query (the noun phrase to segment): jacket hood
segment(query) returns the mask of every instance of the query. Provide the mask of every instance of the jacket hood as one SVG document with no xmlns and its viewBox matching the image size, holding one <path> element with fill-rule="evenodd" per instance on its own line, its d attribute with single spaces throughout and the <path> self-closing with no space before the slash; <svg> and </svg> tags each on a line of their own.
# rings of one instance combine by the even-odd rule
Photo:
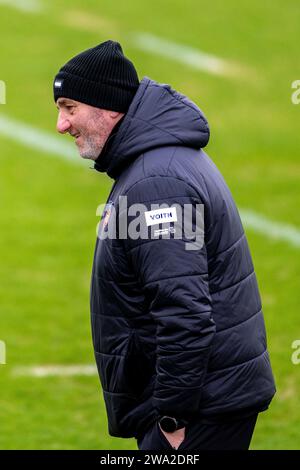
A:
<svg viewBox="0 0 300 470">
<path fill-rule="evenodd" d="M 95 162 L 94 168 L 99 171 L 105 172 L 115 180 L 125 167 L 141 154 L 157 147 L 168 146 L 183 146 L 198 149 L 205 147 L 209 140 L 209 128 L 207 120 L 201 110 L 189 99 L 166 84 L 161 84 L 144 76 L 127 112 L 116 128 L 117 132 L 113 131 L 100 155 Z"/>
</svg>

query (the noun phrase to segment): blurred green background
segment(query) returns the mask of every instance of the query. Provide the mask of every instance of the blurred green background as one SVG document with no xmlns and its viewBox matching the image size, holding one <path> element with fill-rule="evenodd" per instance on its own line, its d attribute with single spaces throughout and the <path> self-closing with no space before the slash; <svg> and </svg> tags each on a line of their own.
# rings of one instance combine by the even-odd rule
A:
<svg viewBox="0 0 300 470">
<path fill-rule="evenodd" d="M 116 439 L 108 435 L 106 415 L 98 377 L 81 375 L 36 377 L 16 375 L 16 366 L 94 364 L 89 317 L 89 286 L 97 224 L 96 207 L 105 201 L 112 181 L 105 175 L 89 170 L 90 162 L 81 162 L 71 138 L 54 134 L 57 114 L 52 95 L 52 81 L 59 68 L 74 55 L 107 39 L 120 40 L 126 55 L 134 62 L 140 78 L 146 75 L 187 95 L 204 110 L 211 126 L 211 138 L 207 151 L 222 172 L 241 210 L 250 210 L 279 224 L 290 224 L 300 229 L 300 196 L 299 131 L 300 107 L 291 103 L 291 82 L 300 78 L 299 39 L 300 8 L 298 1 L 246 1 L 156 0 L 149 2 L 133 0 L 113 2 L 94 0 L 36 0 L 0 2 L 0 79 L 7 84 L 6 104 L 0 104 L 0 193 L 1 197 L 0 242 L 0 340 L 6 341 L 7 365 L 0 365 L 0 449 L 137 449 L 135 439 Z M 251 449 L 300 449 L 300 408 L 298 396 L 300 389 L 300 366 L 291 364 L 292 342 L 300 337 L 299 309 L 300 247 L 280 238 L 272 239 L 266 230 L 261 234 L 244 222 L 257 274 L 263 302 L 269 349 L 277 386 L 277 393 L 269 410 L 260 416 L 251 445 Z M 179 59 L 160 56 L 159 51 L 146 51 L 139 39 L 141 32 L 217 56 L 231 65 L 231 73 L 218 75 L 181 63 Z M 51 136 L 71 146 L 71 159 L 67 160 L 53 150 L 44 150 L 24 141 L 23 124 L 32 126 L 39 144 L 49 148 Z"/>
</svg>

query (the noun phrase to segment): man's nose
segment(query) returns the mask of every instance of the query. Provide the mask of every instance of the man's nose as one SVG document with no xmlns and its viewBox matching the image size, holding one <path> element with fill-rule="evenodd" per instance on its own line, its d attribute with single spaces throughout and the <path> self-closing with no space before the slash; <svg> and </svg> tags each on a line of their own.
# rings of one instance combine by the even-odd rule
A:
<svg viewBox="0 0 300 470">
<path fill-rule="evenodd" d="M 62 115 L 59 115 L 58 118 L 57 122 L 57 126 L 56 127 L 58 132 L 63 134 L 66 133 L 71 126 L 70 122 L 67 118 Z"/>
</svg>

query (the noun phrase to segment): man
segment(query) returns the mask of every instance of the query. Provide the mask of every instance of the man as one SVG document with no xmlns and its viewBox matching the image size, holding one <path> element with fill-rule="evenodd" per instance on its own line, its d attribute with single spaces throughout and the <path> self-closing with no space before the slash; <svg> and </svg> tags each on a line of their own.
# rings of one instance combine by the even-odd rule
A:
<svg viewBox="0 0 300 470">
<path fill-rule="evenodd" d="M 91 286 L 91 320 L 94 349 L 108 417 L 109 432 L 112 436 L 136 437 L 139 449 L 167 450 L 248 449 L 258 413 L 268 408 L 275 391 L 275 387 L 267 350 L 265 329 L 260 297 L 250 253 L 239 215 L 229 190 L 217 168 L 203 150 L 209 139 L 208 123 L 201 110 L 190 100 L 170 87 L 145 77 L 139 82 L 135 67 L 124 55 L 119 42 L 107 41 L 74 57 L 61 68 L 54 81 L 54 96 L 59 112 L 57 131 L 74 135 L 81 156 L 95 161 L 94 168 L 109 175 L 114 181 L 102 218 L 96 243 Z M 183 224 L 180 215 L 187 208 L 192 208 L 186 222 L 197 230 L 198 207 L 204 211 L 203 241 L 179 234 Z M 139 216 L 132 209 L 137 203 L 140 210 Z"/>
</svg>

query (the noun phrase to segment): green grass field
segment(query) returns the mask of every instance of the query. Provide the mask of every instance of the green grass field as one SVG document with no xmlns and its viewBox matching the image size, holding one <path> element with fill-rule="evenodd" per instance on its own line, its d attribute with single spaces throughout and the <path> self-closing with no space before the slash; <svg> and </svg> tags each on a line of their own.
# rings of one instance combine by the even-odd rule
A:
<svg viewBox="0 0 300 470">
<path fill-rule="evenodd" d="M 207 151 L 224 175 L 240 208 L 252 210 L 272 220 L 300 227 L 300 194 L 299 133 L 300 107 L 291 103 L 291 82 L 300 78 L 299 45 L 300 8 L 296 0 L 287 2 L 254 0 L 249 2 L 215 0 L 211 2 L 169 0 L 101 2 L 94 0 L 39 0 L 43 8 L 37 12 L 25 12 L 0 3 L 1 32 L 0 77 L 7 86 L 7 103 L 0 106 L 0 114 L 54 134 L 57 114 L 52 95 L 52 81 L 59 68 L 72 56 L 107 39 L 119 40 L 126 53 L 135 64 L 141 79 L 145 74 L 186 94 L 204 110 L 211 126 L 211 139 Z M 16 366 L 86 364 L 94 363 L 89 320 L 89 286 L 97 220 L 96 207 L 105 200 L 112 182 L 108 177 L 88 169 L 89 165 L 76 165 L 3 136 L 0 129 L 1 228 L 0 247 L 0 340 L 6 341 L 7 365 L 0 365 L 0 449 L 136 449 L 135 439 L 116 439 L 108 435 L 105 410 L 98 377 L 14 377 L 13 371 Z M 300 408 L 298 394 L 300 390 L 300 367 L 291 363 L 292 342 L 300 337 L 299 307 L 300 249 L 282 240 L 273 240 L 248 228 L 247 232 L 262 296 L 270 353 L 277 386 L 277 393 L 268 412 L 261 415 L 251 445 L 251 449 L 300 449 Z M 236 73 L 229 77 L 214 75 L 134 47 L 132 33 L 147 33 L 215 55 L 236 65 Z M 74 161 L 80 158 L 74 145 Z M 70 137 L 60 136 L 61 141 L 71 141 Z"/>
</svg>

